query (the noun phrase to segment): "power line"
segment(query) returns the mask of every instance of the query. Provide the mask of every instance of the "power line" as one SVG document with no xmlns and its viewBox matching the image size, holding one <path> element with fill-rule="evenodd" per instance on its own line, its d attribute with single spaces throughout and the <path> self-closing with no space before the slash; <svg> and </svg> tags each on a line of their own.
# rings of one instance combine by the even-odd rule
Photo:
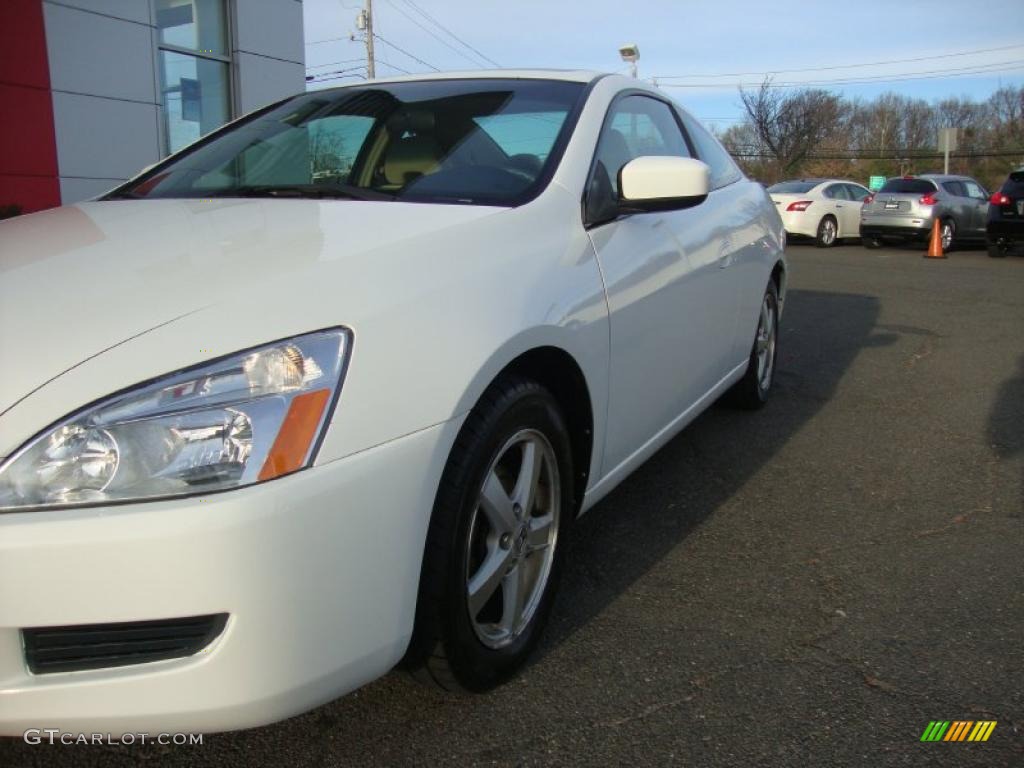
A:
<svg viewBox="0 0 1024 768">
<path fill-rule="evenodd" d="M 365 62 L 365 57 L 361 57 L 357 58 L 337 61 L 314 65 L 307 66 L 306 71 L 311 71 L 309 70 L 330 66 L 358 62 Z"/>
<path fill-rule="evenodd" d="M 414 74 L 412 72 L 401 67 L 399 67 L 389 62 L 378 57 L 377 62 L 393 69 L 404 74 L 410 75 Z"/>
<path fill-rule="evenodd" d="M 423 60 L 377 34 L 373 34 L 374 37 L 395 50 L 401 53 L 436 72 L 441 72 L 438 68 L 433 65 L 428 63 Z"/>
<path fill-rule="evenodd" d="M 942 159 L 945 153 L 939 151 L 925 150 L 892 149 L 888 150 L 812 150 L 804 158 L 808 160 L 899 160 Z M 994 157 L 1011 157 L 1024 156 L 1024 148 L 1008 150 L 954 152 L 950 156 L 959 159 L 970 159 Z M 738 147 L 732 150 L 727 149 L 732 156 L 750 159 L 777 159 L 775 155 L 761 150 L 749 150 Z"/>
<path fill-rule="evenodd" d="M 424 18 L 485 61 L 496 67 L 501 67 L 500 64 L 458 36 L 453 32 L 411 0 L 404 0 L 404 2 Z"/>
<path fill-rule="evenodd" d="M 797 87 L 807 85 L 821 85 L 880 82 L 892 82 L 915 79 L 928 79 L 928 76 L 951 76 L 977 74 L 982 74 L 989 71 L 1003 71 L 1009 69 L 1014 69 L 1024 66 L 1024 59 L 1018 59 L 975 66 L 902 73 L 887 75 L 801 81 L 773 82 L 766 83 L 768 87 Z M 713 83 L 687 84 L 662 83 L 664 87 L 688 88 L 686 87 L 715 88 L 733 84 Z"/>
<path fill-rule="evenodd" d="M 365 81 L 367 79 L 364 75 L 357 73 L 352 73 L 348 74 L 344 74 L 310 80 L 306 82 L 317 83 L 327 82 L 339 79 L 354 78 Z"/>
<path fill-rule="evenodd" d="M 460 56 L 471 62 L 476 66 L 484 66 L 486 69 L 486 64 L 481 65 L 481 61 L 473 57 L 452 45 L 412 16 L 391 0 L 387 0 L 388 4 L 414 24 L 441 43 Z"/>
<path fill-rule="evenodd" d="M 340 41 L 351 41 L 351 38 L 349 36 L 345 36 L 314 41 L 304 43 L 305 46 L 310 46 L 325 43 Z"/>
<path fill-rule="evenodd" d="M 656 79 L 676 79 L 732 77 L 741 77 L 771 74 L 786 74 L 813 71 L 822 71 L 855 68 L 924 61 L 963 56 L 1007 50 L 1024 47 L 1022 44 L 1004 46 L 920 57 L 854 64 L 782 70 L 770 70 L 755 72 L 747 72 L 712 74 L 668 75 L 658 75 Z"/>
<path fill-rule="evenodd" d="M 798 87 L 881 83 L 931 79 L 960 76 L 967 76 L 1014 70 L 1024 68 L 1024 60 L 1016 60 L 1012 62 L 1001 62 L 988 65 L 979 65 L 973 68 L 964 68 L 928 71 L 916 73 L 903 73 L 898 75 L 856 78 L 763 83 L 769 88 L 794 88 Z M 734 85 L 742 87 L 743 83 L 661 83 L 661 87 L 676 88 L 720 88 Z"/>
<path fill-rule="evenodd" d="M 361 72 L 367 70 L 365 65 L 355 67 L 351 67 L 308 75 L 306 77 L 306 81 L 309 82 L 319 81 L 321 79 L 333 79 L 328 76 L 337 75 L 352 72 Z"/>
</svg>

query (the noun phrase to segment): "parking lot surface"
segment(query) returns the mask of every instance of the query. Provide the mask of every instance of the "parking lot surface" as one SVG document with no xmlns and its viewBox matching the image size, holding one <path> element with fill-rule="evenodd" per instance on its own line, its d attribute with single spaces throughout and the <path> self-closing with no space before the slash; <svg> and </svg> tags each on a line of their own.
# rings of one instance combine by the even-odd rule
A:
<svg viewBox="0 0 1024 768">
<path fill-rule="evenodd" d="M 170 765 L 233 766 L 334 765 L 662 765 L 781 766 L 1024 765 L 1024 258 L 989 259 L 982 250 L 955 252 L 945 261 L 922 260 L 920 247 L 868 251 L 857 244 L 826 250 L 796 244 L 788 249 L 792 276 L 783 324 L 776 390 L 767 408 L 752 415 L 714 406 L 574 527 L 567 572 L 549 631 L 532 665 L 516 680 L 486 697 L 454 698 L 426 690 L 397 673 L 313 712 L 267 728 L 208 737 L 193 747 L 30 746 L 13 739 L 0 744 L 0 766 Z M 987 743 L 921 743 L 922 731 L 933 720 L 995 720 L 998 724 Z"/>
</svg>

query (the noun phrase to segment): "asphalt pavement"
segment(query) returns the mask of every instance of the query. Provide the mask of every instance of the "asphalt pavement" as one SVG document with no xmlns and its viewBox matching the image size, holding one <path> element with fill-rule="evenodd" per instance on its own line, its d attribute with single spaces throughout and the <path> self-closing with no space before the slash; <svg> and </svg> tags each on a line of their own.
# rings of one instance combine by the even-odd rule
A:
<svg viewBox="0 0 1024 768">
<path fill-rule="evenodd" d="M 923 260 L 920 247 L 871 251 L 854 244 L 826 250 L 795 244 L 790 247 L 791 287 L 783 320 L 776 388 L 769 406 L 754 415 L 714 406 L 574 526 L 567 572 L 549 631 L 533 663 L 513 682 L 484 697 L 450 697 L 423 688 L 397 673 L 305 715 L 270 727 L 207 737 L 201 747 L 28 746 L 17 740 L 0 740 L 0 766 L 583 765 L 794 766 L 1024 766 L 1024 258 L 991 259 L 981 250 L 954 252 L 946 261 Z M 998 722 L 986 743 L 921 743 L 922 732 L 932 720 Z"/>
</svg>

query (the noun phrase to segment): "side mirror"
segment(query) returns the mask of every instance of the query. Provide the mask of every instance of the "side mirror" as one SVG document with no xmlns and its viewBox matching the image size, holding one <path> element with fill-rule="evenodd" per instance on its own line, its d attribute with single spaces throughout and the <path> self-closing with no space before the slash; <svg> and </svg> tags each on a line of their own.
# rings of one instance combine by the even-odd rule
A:
<svg viewBox="0 0 1024 768">
<path fill-rule="evenodd" d="M 706 199 L 710 190 L 710 170 L 708 165 L 696 159 L 671 156 L 640 156 L 623 165 L 619 174 L 620 208 L 622 212 L 641 212 L 685 209 L 698 205 Z"/>
</svg>

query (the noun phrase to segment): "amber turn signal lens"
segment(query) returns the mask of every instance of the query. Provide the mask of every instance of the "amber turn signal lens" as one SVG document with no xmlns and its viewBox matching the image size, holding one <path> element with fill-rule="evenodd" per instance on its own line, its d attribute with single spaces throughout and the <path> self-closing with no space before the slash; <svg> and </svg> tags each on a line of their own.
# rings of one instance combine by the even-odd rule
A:
<svg viewBox="0 0 1024 768">
<path fill-rule="evenodd" d="M 271 479 L 297 470 L 303 465 L 311 443 L 317 433 L 319 422 L 330 397 L 330 390 L 324 389 L 298 395 L 294 397 L 281 427 L 258 477 L 260 481 Z"/>
</svg>

